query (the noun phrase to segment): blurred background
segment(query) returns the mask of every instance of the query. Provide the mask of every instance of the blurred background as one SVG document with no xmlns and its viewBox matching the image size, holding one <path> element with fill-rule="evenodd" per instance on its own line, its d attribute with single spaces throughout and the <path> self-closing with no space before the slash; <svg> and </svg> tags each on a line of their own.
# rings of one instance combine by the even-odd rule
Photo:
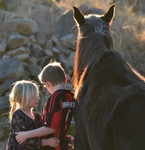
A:
<svg viewBox="0 0 145 150">
<path fill-rule="evenodd" d="M 79 7 L 84 14 L 93 13 L 97 13 L 101 14 L 108 9 L 111 4 L 116 2 L 115 17 L 111 27 L 111 32 L 115 50 L 119 51 L 122 55 L 132 66 L 136 70 L 141 74 L 145 76 L 145 4 L 144 0 L 68 0 L 0 0 L 0 150 L 5 150 L 6 144 L 10 129 L 10 124 L 8 118 L 10 108 L 9 103 L 8 96 L 12 87 L 12 85 L 15 81 L 24 79 L 27 80 L 35 80 L 40 85 L 41 95 L 41 101 L 38 108 L 35 111 L 42 113 L 42 109 L 43 105 L 47 99 L 48 94 L 45 89 L 39 82 L 37 77 L 42 68 L 51 60 L 59 60 L 65 69 L 68 76 L 68 81 L 67 88 L 73 89 L 72 82 L 72 78 L 74 62 L 75 48 L 77 33 L 77 29 L 74 23 L 72 6 Z M 71 134 L 74 134 L 74 128 L 70 129 Z"/>
</svg>

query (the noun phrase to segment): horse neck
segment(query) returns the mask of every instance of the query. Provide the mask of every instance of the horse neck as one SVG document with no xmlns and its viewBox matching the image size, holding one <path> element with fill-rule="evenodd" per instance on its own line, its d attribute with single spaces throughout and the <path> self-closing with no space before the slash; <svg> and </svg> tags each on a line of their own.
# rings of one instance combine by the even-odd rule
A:
<svg viewBox="0 0 145 150">
<path fill-rule="evenodd" d="M 99 43 L 96 41 L 98 40 L 93 37 L 91 38 L 84 38 L 78 39 L 77 44 L 76 54 L 75 59 L 74 76 L 73 79 L 74 77 L 74 87 L 77 87 L 79 83 L 80 78 L 82 74 L 89 64 L 92 64 L 93 61 L 98 58 L 102 56 L 101 55 L 105 52 L 104 51 L 108 50 L 104 43 L 104 41 L 99 39 L 100 42 Z"/>
<path fill-rule="evenodd" d="M 80 68 L 84 68 L 90 64 L 92 63 L 92 61 L 98 57 L 98 54 L 99 56 L 101 52 L 102 54 L 104 50 L 105 52 L 107 48 L 108 51 L 108 48 L 105 43 L 104 40 L 99 37 L 95 36 L 97 37 L 89 37 L 85 39 L 86 38 L 83 38 L 78 42 L 77 49 L 79 64 L 78 66 L 80 66 Z"/>
</svg>

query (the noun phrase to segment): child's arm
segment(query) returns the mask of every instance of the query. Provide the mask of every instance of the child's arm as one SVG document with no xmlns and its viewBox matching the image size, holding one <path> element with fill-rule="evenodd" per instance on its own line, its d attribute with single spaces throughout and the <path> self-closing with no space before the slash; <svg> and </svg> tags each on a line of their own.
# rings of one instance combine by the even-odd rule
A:
<svg viewBox="0 0 145 150">
<path fill-rule="evenodd" d="M 49 145 L 51 147 L 57 147 L 59 145 L 60 141 L 57 137 L 51 137 L 53 138 L 46 139 L 42 139 L 42 145 L 44 146 L 48 146 Z"/>
<path fill-rule="evenodd" d="M 54 133 L 56 132 L 54 129 L 47 127 L 44 126 L 33 130 L 18 132 L 16 132 L 17 136 L 16 134 L 16 140 L 17 140 L 19 144 L 21 144 L 26 140 L 29 138 L 39 137 Z"/>
</svg>

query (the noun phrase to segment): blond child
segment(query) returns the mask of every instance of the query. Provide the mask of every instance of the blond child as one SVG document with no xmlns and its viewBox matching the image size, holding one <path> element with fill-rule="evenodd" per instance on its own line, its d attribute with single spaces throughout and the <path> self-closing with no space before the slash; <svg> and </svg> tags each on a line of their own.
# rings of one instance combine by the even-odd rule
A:
<svg viewBox="0 0 145 150">
<path fill-rule="evenodd" d="M 9 116 L 11 124 L 11 128 L 9 136 L 7 145 L 6 150 L 17 150 L 15 149 L 24 150 L 22 149 L 29 150 L 42 150 L 42 145 L 47 145 L 54 146 L 54 147 L 58 145 L 59 141 L 58 139 L 52 138 L 48 140 L 41 140 L 41 138 L 40 137 L 32 138 L 27 139 L 26 141 L 21 144 L 19 144 L 16 140 L 16 134 L 14 133 L 21 131 L 26 131 L 38 128 L 42 126 L 42 120 L 41 115 L 33 111 L 34 110 L 32 109 L 37 107 L 40 100 L 39 95 L 39 91 L 38 87 L 35 82 L 30 81 L 23 80 L 15 82 L 15 83 L 9 96 L 10 103 L 11 105 L 10 115 Z"/>
</svg>

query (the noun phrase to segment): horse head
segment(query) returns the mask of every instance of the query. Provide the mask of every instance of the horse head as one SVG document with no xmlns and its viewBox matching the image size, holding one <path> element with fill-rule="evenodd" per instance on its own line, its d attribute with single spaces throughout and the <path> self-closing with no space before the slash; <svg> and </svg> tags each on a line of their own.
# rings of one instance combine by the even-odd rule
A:
<svg viewBox="0 0 145 150">
<path fill-rule="evenodd" d="M 109 29 L 109 25 L 110 25 L 114 17 L 114 12 L 115 4 L 114 4 L 110 6 L 110 8 L 102 15 L 94 14 L 84 15 L 78 8 L 74 7 L 74 18 L 78 27 L 78 34 L 77 43 L 75 60 L 74 75 L 74 86 L 76 90 L 77 90 L 80 83 L 79 82 L 83 73 L 88 65 L 89 64 L 94 60 L 98 53 L 98 51 L 106 49 L 111 49 L 113 48 L 113 44 Z"/>
<path fill-rule="evenodd" d="M 106 13 L 102 15 L 95 14 L 83 15 L 83 14 L 78 8 L 74 7 L 74 18 L 77 24 L 79 31 L 78 37 L 79 36 L 81 36 L 81 38 L 86 38 L 90 36 L 94 37 L 91 35 L 93 34 L 97 36 L 102 38 L 102 42 L 104 41 L 104 42 L 103 46 L 107 48 L 113 48 L 112 41 L 108 41 L 106 40 L 111 38 L 109 30 L 109 23 L 110 25 L 114 17 L 114 12 L 115 4 L 114 4 L 110 6 L 110 7 Z M 100 42 L 101 40 L 100 38 L 98 42 Z M 98 46 L 99 49 L 99 46 L 102 48 L 100 45 Z"/>
</svg>

